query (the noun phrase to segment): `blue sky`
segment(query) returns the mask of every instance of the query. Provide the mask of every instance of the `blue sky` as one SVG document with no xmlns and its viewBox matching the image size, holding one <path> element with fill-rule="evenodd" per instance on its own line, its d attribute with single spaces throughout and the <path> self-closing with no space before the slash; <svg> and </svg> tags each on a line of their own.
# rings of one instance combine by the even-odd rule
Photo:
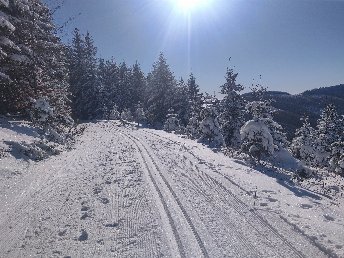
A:
<svg viewBox="0 0 344 258">
<path fill-rule="evenodd" d="M 55 15 L 56 22 L 61 24 L 70 17 L 75 17 L 74 21 L 70 22 L 63 33 L 64 41 L 69 42 L 75 26 L 83 32 L 89 31 L 95 40 L 99 56 L 106 59 L 113 57 L 119 62 L 125 61 L 129 64 L 139 62 L 146 73 L 150 70 L 160 51 L 163 51 L 172 70 L 177 78 L 181 77 L 186 78 L 192 70 L 202 90 L 211 93 L 219 91 L 219 86 L 223 84 L 226 67 L 231 65 L 239 73 L 238 81 L 248 88 L 254 80 L 258 81 L 269 89 L 298 93 L 308 89 L 344 83 L 344 0 L 209 0 L 208 5 L 193 9 L 190 15 L 177 9 L 173 0 L 66 0 L 63 6 Z M 231 56 L 231 63 L 227 60 Z"/>
</svg>

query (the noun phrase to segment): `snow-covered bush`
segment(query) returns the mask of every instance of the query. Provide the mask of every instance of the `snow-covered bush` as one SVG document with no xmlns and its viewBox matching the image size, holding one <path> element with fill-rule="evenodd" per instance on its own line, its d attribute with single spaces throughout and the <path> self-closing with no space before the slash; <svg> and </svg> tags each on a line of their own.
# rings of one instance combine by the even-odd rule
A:
<svg viewBox="0 0 344 258">
<path fill-rule="evenodd" d="M 140 104 L 137 107 L 137 108 L 135 112 L 135 120 L 138 124 L 138 127 L 141 123 L 142 127 L 146 122 L 147 119 L 143 108 Z"/>
<path fill-rule="evenodd" d="M 20 142 L 22 143 L 14 142 L 10 143 L 12 147 L 12 148 L 28 157 L 30 159 L 35 161 L 39 161 L 49 157 L 52 155 L 58 155 L 60 152 L 53 143 L 45 141 L 46 140 L 40 140 L 42 141 L 38 141 L 31 143 Z"/>
<path fill-rule="evenodd" d="M 314 160 L 315 150 L 314 144 L 315 132 L 314 128 L 311 127 L 308 117 L 305 117 L 300 119 L 304 122 L 303 123 L 302 127 L 296 130 L 295 135 L 290 146 L 290 149 L 294 156 L 302 161 L 311 166 Z"/>
<path fill-rule="evenodd" d="M 130 109 L 124 109 L 121 114 L 121 120 L 129 122 L 132 122 L 134 120 L 133 117 L 132 113 L 131 113 Z"/>
<path fill-rule="evenodd" d="M 201 135 L 199 139 L 197 140 L 200 142 L 205 142 L 214 147 L 220 147 L 224 145 L 224 140 L 219 123 L 218 118 L 218 114 L 216 109 L 212 104 L 205 105 L 204 109 L 202 110 L 201 115 L 203 119 L 200 123 L 200 131 Z"/>
<path fill-rule="evenodd" d="M 111 110 L 109 117 L 110 120 L 115 120 L 120 119 L 121 115 L 119 112 L 117 108 L 117 106 L 113 106 L 115 107 Z"/>
<path fill-rule="evenodd" d="M 200 124 L 199 118 L 196 113 L 192 113 L 191 117 L 190 118 L 187 126 L 186 127 L 186 133 L 188 137 L 192 139 L 196 139 L 200 138 L 201 135 Z"/>
<path fill-rule="evenodd" d="M 72 118 L 67 115 L 61 115 L 55 114 L 55 110 L 51 106 L 47 97 L 41 97 L 36 100 L 32 100 L 33 105 L 30 111 L 31 121 L 43 129 L 42 137 L 46 138 L 47 140 L 56 142 L 61 143 L 65 143 L 67 137 L 69 137 L 68 133 L 69 129 L 73 126 L 74 122 Z"/>
<path fill-rule="evenodd" d="M 180 130 L 180 123 L 178 117 L 177 119 L 177 114 L 175 114 L 173 109 L 169 109 L 166 118 L 167 118 L 164 124 L 164 130 L 168 132 L 175 132 Z"/>
<path fill-rule="evenodd" d="M 250 120 L 244 124 L 240 131 L 241 138 L 242 144 L 242 150 L 250 155 L 255 158 L 259 160 L 265 156 L 271 156 L 274 152 L 274 145 L 272 136 L 269 129 L 262 119 L 257 119 Z"/>
<path fill-rule="evenodd" d="M 287 145 L 287 141 L 285 133 L 282 130 L 282 126 L 274 121 L 272 115 L 274 111 L 271 105 L 271 101 L 263 99 L 263 96 L 266 91 L 267 90 L 259 85 L 256 85 L 256 87 L 252 89 L 253 93 L 258 99 L 247 104 L 246 107 L 247 112 L 252 115 L 253 119 L 249 121 L 241 128 L 242 150 L 254 157 L 258 159 L 265 157 L 271 156 L 274 152 L 279 150 Z"/>
<path fill-rule="evenodd" d="M 338 142 L 336 142 L 332 144 L 331 149 L 332 147 L 332 151 L 330 155 L 329 166 L 330 164 L 330 169 L 335 172 L 344 176 L 344 142 L 342 141 Z"/>
</svg>

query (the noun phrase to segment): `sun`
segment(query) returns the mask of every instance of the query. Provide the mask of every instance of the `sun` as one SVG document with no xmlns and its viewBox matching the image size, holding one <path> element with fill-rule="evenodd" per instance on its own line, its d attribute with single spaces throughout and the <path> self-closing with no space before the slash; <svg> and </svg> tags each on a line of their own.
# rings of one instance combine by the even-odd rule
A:
<svg viewBox="0 0 344 258">
<path fill-rule="evenodd" d="M 172 0 L 174 3 L 177 9 L 177 10 L 181 11 L 185 13 L 189 13 L 197 9 L 205 6 L 209 0 Z"/>
</svg>

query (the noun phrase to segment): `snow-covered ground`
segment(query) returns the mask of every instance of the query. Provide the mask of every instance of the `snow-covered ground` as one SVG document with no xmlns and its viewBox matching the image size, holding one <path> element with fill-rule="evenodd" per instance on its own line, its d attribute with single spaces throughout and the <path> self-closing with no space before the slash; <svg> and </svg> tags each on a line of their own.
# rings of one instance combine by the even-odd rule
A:
<svg viewBox="0 0 344 258">
<path fill-rule="evenodd" d="M 84 133 L 77 138 L 74 148 L 39 162 L 21 159 L 17 152 L 14 158 L 8 151 L 8 146 L 4 141 L 33 141 L 37 136 L 27 123 L 9 123 L 2 121 L 0 125 L 0 210 L 0 257 L 204 257 L 344 257 L 344 205 L 342 193 L 343 179 L 338 177 L 327 177 L 326 186 L 313 179 L 296 186 L 284 173 L 255 170 L 208 148 L 194 141 L 160 131 L 136 128 L 129 125 L 123 126 L 114 121 L 87 124 Z M 336 194 L 328 193 L 332 189 Z"/>
</svg>

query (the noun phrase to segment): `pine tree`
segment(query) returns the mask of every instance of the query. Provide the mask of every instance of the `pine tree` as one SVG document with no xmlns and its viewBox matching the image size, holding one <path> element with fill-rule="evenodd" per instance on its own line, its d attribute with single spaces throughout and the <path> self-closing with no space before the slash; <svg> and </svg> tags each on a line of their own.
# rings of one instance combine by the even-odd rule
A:
<svg viewBox="0 0 344 258">
<path fill-rule="evenodd" d="M 119 68 L 113 59 L 105 62 L 104 60 L 100 60 L 98 68 L 98 77 L 100 84 L 100 93 L 101 105 L 106 107 L 103 108 L 107 113 L 102 115 L 105 117 L 109 117 L 112 111 L 115 107 L 115 105 L 117 110 L 117 98 L 120 99 L 118 92 L 119 88 Z"/>
<path fill-rule="evenodd" d="M 176 87 L 174 91 L 173 90 L 172 103 L 172 107 L 174 110 L 179 120 L 181 128 L 182 127 L 184 127 L 187 123 L 188 102 L 187 90 L 187 86 L 185 84 L 183 79 L 181 78 L 178 82 Z"/>
<path fill-rule="evenodd" d="M 7 57 L 6 72 L 10 80 L 2 89 L 10 88 L 10 91 L 5 91 L 4 95 L 6 95 L 4 104 L 9 112 L 17 112 L 24 116 L 28 117 L 34 107 L 38 99 L 47 99 L 50 105 L 54 110 L 54 121 L 58 121 L 61 124 L 69 125 L 72 121 L 69 116 L 70 112 L 68 96 L 69 94 L 68 73 L 66 68 L 66 50 L 60 40 L 56 35 L 56 29 L 53 23 L 51 12 L 48 7 L 39 0 L 26 1 L 21 0 L 9 1 L 8 7 L 12 15 L 11 22 L 15 29 L 10 38 L 17 47 L 17 52 L 11 52 Z"/>
<path fill-rule="evenodd" d="M 296 158 L 305 162 L 306 164 L 311 165 L 314 159 L 315 151 L 314 145 L 315 135 L 315 130 L 311 125 L 308 117 L 300 118 L 303 123 L 302 127 L 296 130 L 295 135 L 295 136 L 292 141 L 290 148 L 291 151 Z"/>
<path fill-rule="evenodd" d="M 202 109 L 201 114 L 202 120 L 199 125 L 200 129 L 200 137 L 197 142 L 207 143 L 212 147 L 220 147 L 224 145 L 224 141 L 219 122 L 218 117 L 218 113 L 217 109 L 218 104 L 218 100 L 210 96 L 206 96 L 205 103 Z"/>
<path fill-rule="evenodd" d="M 120 110 L 124 110 L 125 108 L 129 108 L 133 107 L 132 102 L 131 96 L 133 93 L 132 85 L 130 84 L 131 80 L 131 69 L 127 67 L 126 63 L 122 62 L 119 67 L 118 88 L 118 90 L 116 98 L 116 103 L 119 109 Z"/>
<path fill-rule="evenodd" d="M 258 84 L 251 88 L 254 96 L 257 100 L 251 102 L 246 105 L 246 110 L 252 117 L 252 119 L 245 123 L 241 129 L 240 132 L 242 143 L 241 147 L 243 151 L 250 154 L 259 160 L 260 158 L 271 156 L 275 151 L 279 150 L 287 145 L 286 137 L 281 126 L 273 120 L 272 114 L 274 113 L 271 105 L 271 101 L 263 99 L 266 89 Z"/>
<path fill-rule="evenodd" d="M 176 82 L 174 76 L 169 67 L 163 54 L 160 52 L 159 58 L 153 65 L 153 70 L 148 74 L 147 79 L 146 105 L 147 109 L 147 118 L 149 122 L 153 125 L 161 125 L 165 119 L 169 109 L 172 105 L 173 100 L 172 96 L 174 91 L 176 87 Z"/>
<path fill-rule="evenodd" d="M 331 148 L 331 153 L 329 159 L 329 165 L 330 169 L 336 173 L 340 174 L 340 175 L 344 176 L 344 141 L 342 140 L 343 141 L 339 141 L 332 143 Z"/>
<path fill-rule="evenodd" d="M 131 70 L 130 81 L 131 94 L 130 99 L 130 107 L 132 108 L 138 105 L 139 104 L 143 103 L 144 99 L 144 95 L 146 88 L 146 79 L 144 74 L 141 69 L 141 68 L 137 61 L 133 66 Z"/>
<path fill-rule="evenodd" d="M 226 83 L 221 86 L 221 94 L 225 95 L 221 103 L 221 108 L 220 121 L 222 128 L 222 132 L 224 136 L 226 146 L 237 147 L 240 143 L 240 129 L 244 123 L 245 102 L 243 98 L 239 93 L 245 88 L 236 82 L 237 77 L 239 73 L 234 73 L 234 70 L 230 68 L 227 68 L 226 77 Z"/>
<path fill-rule="evenodd" d="M 189 111 L 188 118 L 190 118 L 192 113 L 195 114 L 200 114 L 202 108 L 203 100 L 202 102 L 203 96 L 204 95 L 200 93 L 199 85 L 196 83 L 196 79 L 192 73 L 191 73 L 188 80 L 187 84 L 188 94 L 187 93 L 188 97 Z"/>
<path fill-rule="evenodd" d="M 322 112 L 320 118 L 317 123 L 316 137 L 315 141 L 316 147 L 315 160 L 315 164 L 321 167 L 328 166 L 328 162 L 332 151 L 330 146 L 335 142 L 341 139 L 343 134 L 343 129 L 340 122 L 341 121 L 338 115 L 335 106 L 332 104 L 328 104 Z"/>
<path fill-rule="evenodd" d="M 13 71 L 14 66 L 19 65 L 11 57 L 11 56 L 20 52 L 22 50 L 14 43 L 15 39 L 15 35 L 14 34 L 16 29 L 14 25 L 12 24 L 14 19 L 21 19 L 18 15 L 15 18 L 14 15 L 13 9 L 8 1 L 0 1 L 0 67 L 0 114 L 5 114 L 9 112 L 16 112 L 17 103 L 17 97 L 16 86 L 10 77 L 9 72 L 12 68 Z"/>
<path fill-rule="evenodd" d="M 96 118 L 102 116 L 102 112 L 103 104 L 100 98 L 101 96 L 101 83 L 98 79 L 97 72 L 97 61 L 96 56 L 97 50 L 89 33 L 88 32 L 83 39 L 78 29 L 75 29 L 72 44 L 70 48 L 69 55 L 70 84 L 73 97 L 73 111 L 74 117 L 83 120 Z"/>
</svg>

